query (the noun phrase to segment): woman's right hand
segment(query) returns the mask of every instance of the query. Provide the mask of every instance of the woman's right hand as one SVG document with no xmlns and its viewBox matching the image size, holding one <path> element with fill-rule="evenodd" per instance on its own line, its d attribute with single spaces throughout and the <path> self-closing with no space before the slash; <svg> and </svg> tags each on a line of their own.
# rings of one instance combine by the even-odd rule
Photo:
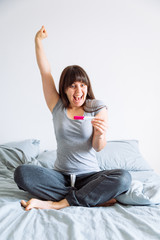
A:
<svg viewBox="0 0 160 240">
<path fill-rule="evenodd" d="M 42 40 L 48 37 L 47 31 L 46 30 L 44 26 L 41 27 L 41 28 L 37 33 L 35 37 L 35 39 Z"/>
</svg>

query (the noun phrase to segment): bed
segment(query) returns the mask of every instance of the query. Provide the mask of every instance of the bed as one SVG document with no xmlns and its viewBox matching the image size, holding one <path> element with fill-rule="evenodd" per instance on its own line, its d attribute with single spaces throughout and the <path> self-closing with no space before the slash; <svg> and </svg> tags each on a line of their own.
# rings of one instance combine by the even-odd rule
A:
<svg viewBox="0 0 160 240">
<path fill-rule="evenodd" d="M 125 194 L 121 194 L 117 199 L 117 203 L 112 206 L 106 207 L 70 207 L 59 210 L 45 210 L 33 209 L 27 212 L 20 204 L 21 199 L 28 200 L 34 196 L 19 189 L 15 183 L 13 177 L 15 168 L 22 164 L 33 164 L 49 168 L 53 168 L 54 162 L 56 158 L 56 150 L 40 152 L 40 141 L 35 139 L 28 139 L 23 141 L 6 143 L 0 146 L 0 239 L 3 240 L 83 240 L 113 240 L 160 240 L 160 176 L 154 172 L 142 155 L 139 150 L 139 145 L 137 140 L 129 140 L 109 141 L 104 149 L 100 152 L 96 153 L 98 162 L 101 169 L 111 169 L 120 168 L 128 170 L 132 176 L 132 184 L 130 188 Z"/>
</svg>

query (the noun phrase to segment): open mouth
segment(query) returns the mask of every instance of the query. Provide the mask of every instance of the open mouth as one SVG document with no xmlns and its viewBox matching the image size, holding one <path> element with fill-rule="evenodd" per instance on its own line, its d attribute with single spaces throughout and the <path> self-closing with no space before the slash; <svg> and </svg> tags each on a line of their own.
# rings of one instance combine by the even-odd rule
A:
<svg viewBox="0 0 160 240">
<path fill-rule="evenodd" d="M 72 97 L 76 100 L 74 101 L 80 101 L 82 99 L 83 95 L 81 96 L 74 96 Z"/>
</svg>

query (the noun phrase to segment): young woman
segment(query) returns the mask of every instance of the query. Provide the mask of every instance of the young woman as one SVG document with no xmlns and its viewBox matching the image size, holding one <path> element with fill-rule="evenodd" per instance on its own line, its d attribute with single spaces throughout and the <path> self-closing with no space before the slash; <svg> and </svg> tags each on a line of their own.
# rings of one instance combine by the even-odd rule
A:
<svg viewBox="0 0 160 240">
<path fill-rule="evenodd" d="M 106 206 L 116 203 L 115 197 L 129 189 L 131 181 L 131 175 L 126 171 L 121 169 L 100 171 L 96 158 L 95 152 L 103 149 L 106 144 L 107 116 L 107 110 L 105 104 L 101 101 L 95 99 L 89 78 L 85 71 L 79 66 L 75 65 L 66 67 L 61 74 L 59 85 L 59 94 L 57 91 L 51 74 L 51 70 L 42 45 L 42 40 L 48 36 L 46 30 L 43 26 L 37 33 L 35 39 L 36 56 L 42 79 L 44 95 L 47 105 L 53 116 L 54 127 L 57 143 L 57 158 L 53 169 L 49 169 L 32 165 L 20 165 L 15 171 L 15 181 L 19 188 L 29 192 L 38 198 L 33 198 L 27 202 L 22 199 L 21 203 L 25 210 L 29 210 L 33 208 L 48 209 L 59 209 L 71 206 L 83 206 L 87 207 L 100 206 Z M 74 120 L 74 116 L 94 116 L 93 120 Z"/>
</svg>

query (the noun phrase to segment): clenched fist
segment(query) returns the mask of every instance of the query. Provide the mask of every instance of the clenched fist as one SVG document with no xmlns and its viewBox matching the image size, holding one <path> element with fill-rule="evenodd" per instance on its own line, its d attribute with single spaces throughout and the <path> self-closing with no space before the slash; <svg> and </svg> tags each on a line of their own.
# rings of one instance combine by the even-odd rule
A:
<svg viewBox="0 0 160 240">
<path fill-rule="evenodd" d="M 44 26 L 41 27 L 41 28 L 37 33 L 35 37 L 35 39 L 43 40 L 44 39 L 48 37 L 47 31 L 46 30 Z"/>
</svg>

